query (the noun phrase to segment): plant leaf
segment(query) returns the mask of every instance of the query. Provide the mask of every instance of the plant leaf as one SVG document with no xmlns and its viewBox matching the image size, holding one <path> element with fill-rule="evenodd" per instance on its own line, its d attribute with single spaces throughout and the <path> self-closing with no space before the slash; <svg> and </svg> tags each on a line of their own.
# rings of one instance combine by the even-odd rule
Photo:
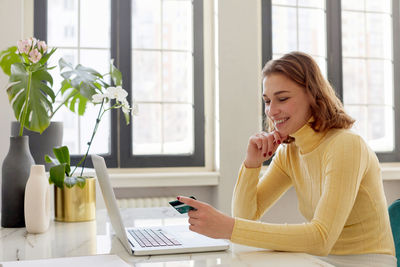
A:
<svg viewBox="0 0 400 267">
<path fill-rule="evenodd" d="M 64 181 L 64 182 L 66 186 L 66 187 L 71 188 L 77 183 L 77 177 L 66 177 Z"/>
<path fill-rule="evenodd" d="M 66 187 L 71 188 L 75 185 L 80 186 L 78 187 L 83 188 L 85 186 L 86 182 L 86 178 L 84 177 L 78 177 L 72 176 L 74 177 L 66 177 L 64 181 L 64 185 L 65 183 Z"/>
<path fill-rule="evenodd" d="M 22 63 L 21 57 L 16 53 L 17 51 L 17 46 L 12 46 L 5 50 L 0 53 L 0 66 L 5 74 L 8 76 L 12 75 L 11 74 L 11 65 L 15 63 Z"/>
<path fill-rule="evenodd" d="M 85 184 L 86 184 L 86 178 L 84 177 L 77 177 L 77 184 L 80 188 L 84 188 Z"/>
<path fill-rule="evenodd" d="M 121 73 L 116 67 L 113 63 L 113 61 L 112 59 L 110 66 L 110 72 L 113 82 L 115 86 L 122 86 L 122 75 Z"/>
<path fill-rule="evenodd" d="M 9 100 L 13 108 L 16 119 L 29 130 L 42 133 L 50 124 L 50 114 L 52 110 L 52 104 L 55 100 L 55 95 L 53 91 L 48 85 L 52 86 L 53 81 L 51 75 L 44 69 L 39 70 L 32 73 L 31 85 L 28 97 L 27 97 L 29 74 L 23 63 L 15 63 L 11 65 L 10 82 L 17 82 L 7 89 Z M 25 103 L 26 98 L 28 98 L 27 107 L 27 113 L 25 119 L 22 118 L 22 113 Z"/>
<path fill-rule="evenodd" d="M 61 76 L 69 81 L 72 87 L 78 90 L 82 96 L 86 97 L 87 99 L 91 100 L 93 95 L 96 94 L 98 89 L 94 83 L 99 79 L 103 79 L 102 75 L 93 69 L 85 67 L 79 64 L 74 68 L 73 68 L 71 64 L 67 63 L 62 57 L 59 61 L 59 64 L 61 72 Z"/>
<path fill-rule="evenodd" d="M 65 173 L 69 176 L 71 170 L 70 169 L 70 156 L 69 151 L 67 146 L 63 146 L 59 147 L 55 147 L 53 148 L 53 152 L 59 163 L 64 164 L 65 164 Z"/>
<path fill-rule="evenodd" d="M 59 165 L 60 163 L 58 160 L 58 159 L 52 157 L 47 154 L 45 156 L 45 162 L 49 163 L 53 163 L 55 165 Z"/>
<path fill-rule="evenodd" d="M 63 189 L 64 185 L 65 171 L 65 165 L 67 164 L 59 164 L 61 165 L 57 165 L 50 168 L 49 175 L 50 173 L 49 181 L 50 183 L 54 183 L 56 186 L 62 189 Z"/>
</svg>

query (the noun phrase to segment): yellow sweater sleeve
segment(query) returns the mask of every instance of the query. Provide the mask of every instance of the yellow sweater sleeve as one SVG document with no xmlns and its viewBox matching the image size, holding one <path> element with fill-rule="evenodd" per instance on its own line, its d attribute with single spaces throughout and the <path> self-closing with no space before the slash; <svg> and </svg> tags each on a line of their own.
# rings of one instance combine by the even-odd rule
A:
<svg viewBox="0 0 400 267">
<path fill-rule="evenodd" d="M 290 177 L 277 166 L 278 153 L 272 162 L 261 180 L 259 180 L 259 175 L 261 168 L 246 168 L 243 163 L 239 172 L 239 176 L 236 184 L 234 190 L 232 202 L 232 216 L 252 220 L 257 220 L 264 214 L 266 210 L 274 204 L 290 187 L 292 185 Z"/>
<path fill-rule="evenodd" d="M 366 149 L 365 145 L 361 145 L 361 139 L 357 136 L 348 136 L 345 138 L 336 138 L 329 147 L 329 150 L 322 154 L 322 166 L 312 166 L 316 168 L 323 168 L 324 182 L 321 196 L 319 200 L 313 217 L 310 222 L 301 224 L 273 224 L 250 221 L 250 217 L 246 219 L 236 217 L 233 232 L 231 238 L 232 242 L 253 246 L 276 250 L 300 252 L 304 252 L 317 255 L 327 255 L 337 240 L 353 207 L 362 178 L 368 162 Z"/>
</svg>

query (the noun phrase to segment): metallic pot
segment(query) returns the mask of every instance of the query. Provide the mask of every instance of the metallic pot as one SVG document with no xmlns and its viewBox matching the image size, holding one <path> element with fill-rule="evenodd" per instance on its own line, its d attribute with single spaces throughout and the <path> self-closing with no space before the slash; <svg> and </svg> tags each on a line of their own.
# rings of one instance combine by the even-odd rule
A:
<svg viewBox="0 0 400 267">
<path fill-rule="evenodd" d="M 96 177 L 91 177 L 86 179 L 86 185 L 82 188 L 76 185 L 71 188 L 64 186 L 63 190 L 55 186 L 54 196 L 55 204 L 55 220 L 58 221 L 69 222 L 73 222 L 90 221 L 95 219 L 96 207 Z"/>
</svg>

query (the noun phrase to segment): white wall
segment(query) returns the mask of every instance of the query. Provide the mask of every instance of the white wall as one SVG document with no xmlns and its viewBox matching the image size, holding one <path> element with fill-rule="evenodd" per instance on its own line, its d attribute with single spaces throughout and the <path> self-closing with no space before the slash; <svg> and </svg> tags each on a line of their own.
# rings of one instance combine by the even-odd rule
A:
<svg viewBox="0 0 400 267">
<path fill-rule="evenodd" d="M 16 45 L 16 41 L 33 35 L 33 0 L 1 0 L 0 5 L 0 51 L 10 46 Z M 9 103 L 5 88 L 8 80 L 8 77 L 0 70 L 0 108 L 1 106 L 0 117 L 1 128 L 0 133 L 0 163 L 2 163 L 8 151 L 9 146 L 10 128 L 10 123 L 14 118 L 13 112 Z M 0 199 L 0 206 L 1 204 L 1 197 Z"/>
<path fill-rule="evenodd" d="M 219 82 L 218 90 L 215 97 L 219 108 L 215 116 L 207 117 L 216 120 L 215 122 L 218 134 L 215 141 L 217 145 L 216 161 L 221 175 L 219 187 L 183 188 L 164 188 L 152 189 L 146 192 L 142 189 L 127 189 L 119 190 L 119 194 L 124 197 L 140 192 L 144 196 L 167 190 L 173 195 L 181 193 L 194 194 L 217 206 L 229 214 L 233 187 L 236 180 L 239 167 L 245 155 L 246 146 L 249 136 L 260 129 L 261 109 L 261 84 L 260 80 L 261 62 L 261 6 L 260 1 L 227 0 L 219 0 L 217 4 L 218 14 L 218 28 L 217 51 L 219 59 L 217 71 Z M 0 0 L 0 50 L 16 44 L 17 40 L 28 37 L 33 36 L 33 0 Z M 297 198 L 294 190 L 290 190 L 263 218 L 271 222 L 298 222 L 303 220 L 297 209 Z M 0 164 L 8 151 L 10 127 L 10 122 L 13 116 L 4 87 L 7 81 L 6 76 L 0 72 L 0 120 L 2 127 L 0 134 Z M 400 181 L 385 181 L 384 184 L 387 198 L 389 203 L 400 197 Z M 213 53 L 204 53 L 209 56 Z"/>
</svg>

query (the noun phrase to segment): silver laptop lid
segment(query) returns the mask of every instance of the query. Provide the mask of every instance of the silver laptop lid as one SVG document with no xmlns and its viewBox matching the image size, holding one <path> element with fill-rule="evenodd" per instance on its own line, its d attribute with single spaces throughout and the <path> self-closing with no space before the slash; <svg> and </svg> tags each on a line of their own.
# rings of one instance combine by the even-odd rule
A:
<svg viewBox="0 0 400 267">
<path fill-rule="evenodd" d="M 109 176 L 105 162 L 103 157 L 96 155 L 91 155 L 92 162 L 96 172 L 97 177 L 103 196 L 105 203 L 110 219 L 113 228 L 117 236 L 128 251 L 132 253 L 132 250 L 129 242 L 127 238 L 125 228 L 123 224 L 122 218 L 120 214 L 116 199 L 110 182 Z"/>
</svg>

